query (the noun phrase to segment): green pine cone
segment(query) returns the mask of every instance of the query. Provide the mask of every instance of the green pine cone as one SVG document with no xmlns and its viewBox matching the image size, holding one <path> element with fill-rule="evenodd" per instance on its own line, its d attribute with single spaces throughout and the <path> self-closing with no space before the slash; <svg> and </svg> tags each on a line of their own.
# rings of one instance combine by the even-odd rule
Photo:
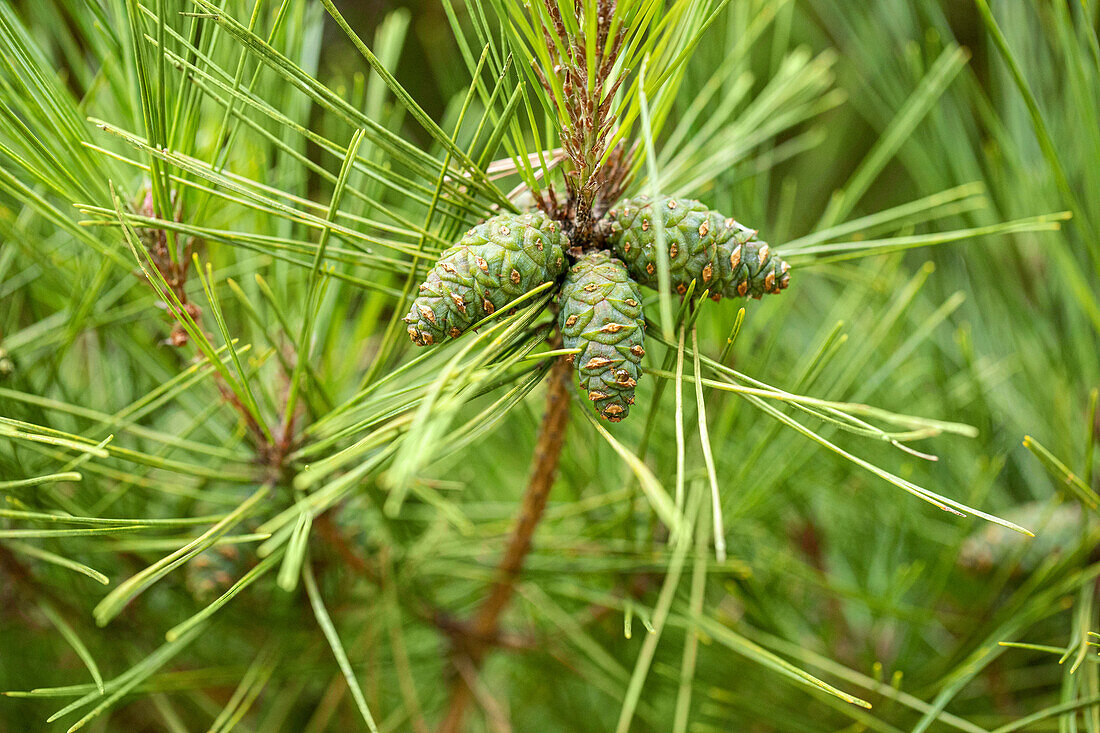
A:
<svg viewBox="0 0 1100 733">
<path fill-rule="evenodd" d="M 594 251 L 583 256 L 571 269 L 562 288 L 559 320 L 565 348 L 581 348 L 580 353 L 569 356 L 577 371 L 580 383 L 603 417 L 616 423 L 626 417 L 634 400 L 635 385 L 642 375 L 641 359 L 645 352 L 642 345 L 645 326 L 638 285 L 631 279 L 624 264 L 606 251 Z"/>
<path fill-rule="evenodd" d="M 420 288 L 419 294 L 405 320 L 411 340 L 418 345 L 431 345 L 459 335 L 477 322 L 542 284 L 555 279 L 563 273 L 566 265 L 564 249 L 568 247 L 568 240 L 559 224 L 538 211 L 521 215 L 498 215 L 469 230 L 459 243 L 444 251 Z"/>
<path fill-rule="evenodd" d="M 622 202 L 607 214 L 615 253 L 626 263 L 632 277 L 640 283 L 652 288 L 658 288 L 655 217 L 661 217 L 668 249 L 671 286 L 680 294 L 685 293 L 690 283 L 695 279 L 697 291 L 708 289 L 712 298 L 749 296 L 759 298 L 766 293 L 778 293 L 788 286 L 790 265 L 771 252 L 768 244 L 757 240 L 755 232 L 693 200 L 664 197 L 654 200 L 641 196 Z"/>
</svg>

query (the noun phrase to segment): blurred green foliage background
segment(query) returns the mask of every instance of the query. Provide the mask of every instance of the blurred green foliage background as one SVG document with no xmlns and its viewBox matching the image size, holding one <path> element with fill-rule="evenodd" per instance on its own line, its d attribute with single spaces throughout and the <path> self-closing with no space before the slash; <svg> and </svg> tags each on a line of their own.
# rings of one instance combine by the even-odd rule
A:
<svg viewBox="0 0 1100 733">
<path fill-rule="evenodd" d="M 64 729 L 86 714 L 89 730 L 363 730 L 369 713 L 380 730 L 431 730 L 448 706 L 450 622 L 466 616 L 483 595 L 525 483 L 540 412 L 537 324 L 458 358 L 464 343 L 425 355 L 386 337 L 422 231 L 430 254 L 489 212 L 490 191 L 471 184 L 469 198 L 414 168 L 444 160 L 441 141 L 401 105 L 319 3 L 290 3 L 273 45 L 313 81 L 291 84 L 222 24 L 193 84 L 172 64 L 156 77 L 156 17 L 178 31 L 220 23 L 208 7 L 174 2 L 5 1 L 0 9 L 0 188 L 0 642 L 0 731 Z M 935 509 L 776 421 L 734 392 L 710 388 L 705 401 L 729 559 L 715 560 L 704 507 L 691 544 L 669 544 L 630 467 L 575 405 L 558 480 L 507 622 L 514 646 L 490 657 L 470 730 L 913 731 L 1100 731 L 1097 589 L 1097 390 L 1100 374 L 1100 7 L 1086 0 L 752 0 L 724 4 L 686 63 L 654 145 L 664 187 L 734 215 L 777 246 L 852 245 L 805 257 L 783 296 L 751 303 L 726 365 L 785 391 L 976 427 L 974 437 L 945 433 L 912 444 L 936 462 L 780 406 L 823 437 L 903 479 L 1031 529 L 1036 539 Z M 181 225 L 203 228 L 186 291 L 201 308 L 213 351 L 231 338 L 253 350 L 215 379 L 195 344 L 165 346 L 174 322 L 135 270 L 141 212 L 126 208 L 145 183 L 154 152 L 85 118 L 145 136 L 134 49 L 136 34 L 166 101 L 182 100 L 168 168 L 180 175 Z M 479 95 L 462 112 L 471 81 L 443 3 L 337 2 L 341 13 L 433 121 L 478 155 L 477 121 L 493 119 Z M 637 415 L 611 432 L 632 453 L 650 436 L 646 466 L 670 494 L 677 471 L 675 420 L 687 426 L 686 482 L 692 495 L 709 497 L 693 383 L 684 380 L 681 412 L 654 375 L 640 383 Z M 256 479 L 263 458 L 238 405 L 249 393 L 276 429 L 295 363 L 309 364 L 296 442 L 277 477 Z M 310 269 L 352 132 L 366 123 L 319 96 L 324 88 L 424 154 L 367 134 L 343 199 L 348 216 L 323 264 L 338 275 L 318 279 Z M 203 548 L 138 594 L 110 594 L 229 516 L 234 544 Z M 718 358 L 742 304 L 725 301 L 704 307 L 697 322 L 701 356 Z M 40 534 L 53 525 L 30 511 L 134 522 L 114 534 Z M 218 144 L 229 86 L 254 72 L 255 107 L 241 101 L 232 145 Z M 235 580 L 260 567 L 257 581 L 179 637 L 170 636 Z M 395 475 L 407 478 L 408 499 L 395 516 L 383 508 Z M 457 3 L 455 18 L 478 55 L 468 11 L 497 3 Z M 246 27 L 254 4 L 227 0 L 221 13 Z M 831 695 L 807 674 L 872 704 L 869 710 Z M 278 3 L 257 4 L 260 30 L 271 27 Z M 651 326 L 650 369 L 668 353 Z M 432 191 L 443 190 L 440 218 L 424 217 Z M 43 720 L 76 698 L 76 713 L 48 726 Z M 305 352 L 298 336 L 312 317 L 316 335 Z M 518 75 L 489 109 L 500 115 Z M 105 587 L 71 564 L 109 577 Z M 349 670 L 363 697 L 349 695 Z M 640 163 L 634 191 L 648 182 Z"/>
</svg>

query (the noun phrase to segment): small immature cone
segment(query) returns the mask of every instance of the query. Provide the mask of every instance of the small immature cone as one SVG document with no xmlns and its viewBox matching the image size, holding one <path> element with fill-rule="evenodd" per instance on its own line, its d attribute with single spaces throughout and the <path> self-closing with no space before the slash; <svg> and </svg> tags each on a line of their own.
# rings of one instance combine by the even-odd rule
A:
<svg viewBox="0 0 1100 733">
<path fill-rule="evenodd" d="M 569 356 L 578 374 L 580 384 L 604 418 L 616 423 L 626 417 L 634 400 L 635 385 L 642 375 L 641 359 L 645 352 L 643 348 L 644 324 L 639 286 L 631 279 L 624 264 L 606 251 L 594 251 L 583 256 L 571 269 L 562 288 L 559 320 L 565 348 L 581 348 L 580 353 Z"/>
<path fill-rule="evenodd" d="M 671 287 L 680 294 L 685 293 L 692 280 L 696 280 L 696 293 L 708 288 L 712 298 L 750 296 L 758 298 L 767 293 L 778 293 L 788 286 L 790 266 L 772 252 L 767 243 L 757 240 L 755 232 L 693 200 L 664 197 L 653 200 L 642 195 L 622 202 L 607 214 L 611 230 L 611 242 L 617 255 L 626 263 L 632 277 L 640 283 L 652 288 L 658 288 L 655 220 L 662 222 L 668 254 Z"/>
<path fill-rule="evenodd" d="M 405 318 L 411 340 L 418 345 L 431 345 L 459 335 L 477 322 L 542 284 L 556 279 L 564 272 L 566 263 L 564 250 L 569 244 L 560 224 L 536 211 L 522 215 L 498 215 L 469 230 L 460 242 L 443 252 L 423 283 L 409 313 Z"/>
</svg>

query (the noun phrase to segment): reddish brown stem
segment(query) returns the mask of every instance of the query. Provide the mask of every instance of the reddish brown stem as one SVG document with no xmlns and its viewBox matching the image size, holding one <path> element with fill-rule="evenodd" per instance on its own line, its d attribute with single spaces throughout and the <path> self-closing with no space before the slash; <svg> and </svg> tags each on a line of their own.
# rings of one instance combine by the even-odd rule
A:
<svg viewBox="0 0 1100 733">
<path fill-rule="evenodd" d="M 475 616 L 455 638 L 454 656 L 468 674 L 457 675 L 452 684 L 450 702 L 446 716 L 438 729 L 439 733 L 460 733 L 466 713 L 474 697 L 473 686 L 492 639 L 497 637 L 500 617 L 513 596 L 516 582 L 531 547 L 533 535 L 542 518 L 559 463 L 569 413 L 571 368 L 564 358 L 558 358 L 549 374 L 546 405 L 534 451 L 531 473 L 516 522 L 513 528 L 505 551 L 498 565 L 494 584 Z"/>
</svg>

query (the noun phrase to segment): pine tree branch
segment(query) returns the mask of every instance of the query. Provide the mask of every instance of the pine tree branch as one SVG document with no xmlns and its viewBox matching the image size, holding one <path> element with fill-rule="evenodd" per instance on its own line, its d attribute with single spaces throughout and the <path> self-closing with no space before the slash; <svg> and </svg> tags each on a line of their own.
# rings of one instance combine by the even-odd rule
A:
<svg viewBox="0 0 1100 733">
<path fill-rule="evenodd" d="M 531 473 L 516 522 L 497 570 L 495 583 L 473 619 L 455 638 L 453 653 L 457 663 L 468 673 L 456 676 L 453 684 L 447 714 L 438 729 L 439 733 L 459 733 L 474 692 L 472 688 L 493 639 L 497 637 L 499 620 L 514 594 L 515 584 L 531 548 L 533 535 L 542 518 L 557 471 L 569 415 L 571 365 L 559 356 L 549 375 L 545 410 L 534 449 Z"/>
</svg>

